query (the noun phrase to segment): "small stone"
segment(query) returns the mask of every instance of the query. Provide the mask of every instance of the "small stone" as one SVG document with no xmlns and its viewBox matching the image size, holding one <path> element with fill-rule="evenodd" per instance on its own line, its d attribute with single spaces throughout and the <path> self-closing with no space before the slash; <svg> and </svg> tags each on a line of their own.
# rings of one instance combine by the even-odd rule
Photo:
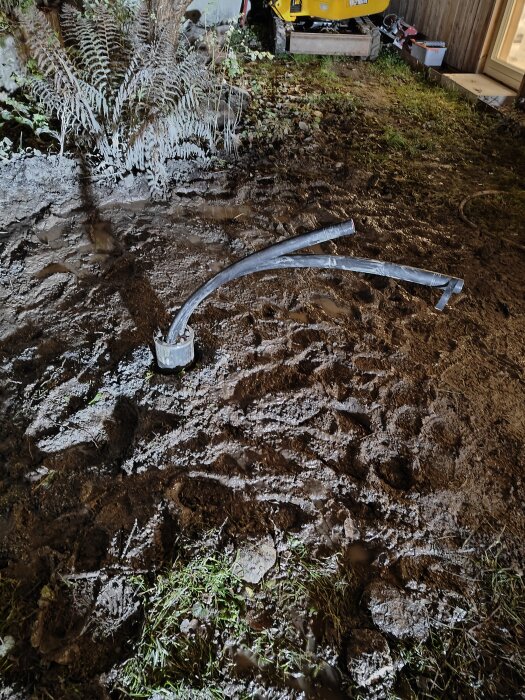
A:
<svg viewBox="0 0 525 700">
<path fill-rule="evenodd" d="M 298 128 L 303 131 L 305 132 L 309 131 L 309 127 L 307 123 L 304 121 L 300 121 L 298 125 Z"/>
<path fill-rule="evenodd" d="M 344 529 L 344 533 L 346 538 L 351 541 L 355 539 L 357 534 L 355 525 L 353 520 L 351 516 L 348 516 L 345 520 L 343 525 Z"/>
<path fill-rule="evenodd" d="M 395 667 L 387 641 L 379 632 L 368 629 L 354 629 L 351 634 L 351 638 L 346 650 L 346 659 L 348 672 L 357 686 L 367 692 L 366 698 L 377 699 L 387 697 L 394 683 L 395 677 Z"/>
<path fill-rule="evenodd" d="M 258 542 L 247 544 L 238 551 L 233 567 L 234 574 L 246 582 L 255 584 L 260 582 L 268 571 L 274 566 L 277 556 L 276 550 L 273 541 L 270 536 Z"/>
<path fill-rule="evenodd" d="M 15 646 L 15 639 L 10 635 L 4 635 L 0 640 L 0 659 L 5 657 L 12 651 Z"/>
<path fill-rule="evenodd" d="M 364 598 L 375 625 L 380 631 L 393 637 L 398 640 L 412 640 L 423 641 L 427 639 L 430 629 L 428 614 L 425 602 L 418 597 L 407 593 L 388 583 L 381 581 L 375 581 L 367 588 L 364 594 Z"/>
<path fill-rule="evenodd" d="M 191 619 L 193 620 L 185 619 L 180 623 L 180 632 L 186 635 L 196 631 L 199 625 L 199 621 L 195 618 Z"/>
</svg>

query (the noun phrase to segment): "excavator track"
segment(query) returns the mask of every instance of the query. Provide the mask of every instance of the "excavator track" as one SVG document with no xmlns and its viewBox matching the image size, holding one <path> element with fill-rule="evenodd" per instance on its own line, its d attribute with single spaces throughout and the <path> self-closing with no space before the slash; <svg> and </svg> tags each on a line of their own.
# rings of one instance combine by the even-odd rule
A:
<svg viewBox="0 0 525 700">
<path fill-rule="evenodd" d="M 272 15 L 273 27 L 274 49 L 275 56 L 286 53 L 287 47 L 286 27 L 286 23 L 280 18 L 274 14 Z"/>
<path fill-rule="evenodd" d="M 370 61 L 375 61 L 379 55 L 381 47 L 381 33 L 379 28 L 374 24 L 370 18 L 365 16 L 366 17 L 356 18 L 355 20 L 358 30 L 361 34 L 371 36 L 371 41 L 370 54 L 366 59 Z"/>
</svg>

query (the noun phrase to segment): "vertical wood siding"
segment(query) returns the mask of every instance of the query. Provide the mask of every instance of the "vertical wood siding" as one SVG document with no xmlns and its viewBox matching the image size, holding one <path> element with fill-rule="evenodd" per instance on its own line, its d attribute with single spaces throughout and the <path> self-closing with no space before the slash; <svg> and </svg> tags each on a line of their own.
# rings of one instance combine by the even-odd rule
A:
<svg viewBox="0 0 525 700">
<path fill-rule="evenodd" d="M 389 10 L 398 14 L 414 25 L 431 40 L 447 41 L 448 47 L 446 61 L 450 66 L 463 71 L 474 72 L 478 69 L 491 19 L 498 0 L 392 0 Z"/>
</svg>

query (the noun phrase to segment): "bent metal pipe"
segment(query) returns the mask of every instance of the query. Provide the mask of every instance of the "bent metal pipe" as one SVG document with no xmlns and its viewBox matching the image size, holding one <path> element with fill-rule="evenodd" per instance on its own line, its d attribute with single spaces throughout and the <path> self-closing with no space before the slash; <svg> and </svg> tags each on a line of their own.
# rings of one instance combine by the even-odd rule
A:
<svg viewBox="0 0 525 700">
<path fill-rule="evenodd" d="M 200 303 L 222 285 L 251 273 L 277 269 L 302 268 L 336 269 L 383 276 L 437 288 L 442 290 L 442 295 L 435 308 L 442 312 L 453 294 L 458 294 L 462 291 L 464 283 L 462 279 L 400 264 L 347 256 L 319 255 L 289 255 L 291 253 L 313 245 L 343 237 L 354 235 L 355 231 L 354 222 L 350 221 L 298 236 L 276 244 L 248 256 L 222 270 L 200 287 L 187 299 L 178 312 L 171 325 L 165 341 L 160 337 L 155 338 L 155 348 L 159 367 L 165 369 L 174 369 L 186 366 L 192 362 L 194 357 L 194 334 L 191 328 L 187 325 L 190 317 Z"/>
</svg>

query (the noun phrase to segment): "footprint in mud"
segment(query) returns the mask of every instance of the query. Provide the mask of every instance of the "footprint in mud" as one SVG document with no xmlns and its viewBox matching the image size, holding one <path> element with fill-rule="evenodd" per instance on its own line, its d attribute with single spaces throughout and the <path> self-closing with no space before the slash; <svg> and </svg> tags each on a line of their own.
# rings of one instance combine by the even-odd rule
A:
<svg viewBox="0 0 525 700">
<path fill-rule="evenodd" d="M 378 475 L 383 481 L 396 490 L 406 491 L 410 489 L 414 482 L 412 470 L 408 460 L 400 457 L 393 457 L 377 464 L 375 468 Z"/>
<path fill-rule="evenodd" d="M 127 398 L 120 396 L 116 401 L 111 418 L 105 421 L 104 426 L 105 432 L 107 436 L 107 443 L 110 457 L 117 459 L 119 463 L 125 460 L 132 448 L 139 421 L 139 412 L 135 404 Z"/>
<path fill-rule="evenodd" d="M 370 287 L 366 286 L 358 290 L 355 294 L 356 298 L 361 302 L 366 303 L 364 304 L 369 304 L 374 302 L 376 297 L 374 293 Z"/>
<path fill-rule="evenodd" d="M 232 205 L 228 206 L 220 205 L 204 205 L 199 206 L 198 213 L 201 218 L 207 219 L 213 221 L 222 222 L 243 220 L 247 218 L 252 212 L 251 208 L 246 205 Z"/>
<path fill-rule="evenodd" d="M 372 276 L 370 279 L 370 285 L 375 289 L 379 291 L 383 291 L 389 288 L 392 289 L 395 287 L 395 282 L 391 279 L 386 277 L 380 276 Z"/>
<path fill-rule="evenodd" d="M 406 437 L 411 437 L 420 433 L 423 422 L 423 417 L 420 410 L 412 406 L 408 406 L 404 405 L 394 411 L 389 421 L 393 429 Z"/>
<path fill-rule="evenodd" d="M 354 463 L 361 468 L 371 470 L 386 484 L 396 490 L 406 491 L 410 489 L 414 482 L 414 471 L 408 449 L 402 441 L 393 441 L 389 435 L 381 431 L 377 431 L 361 441 L 359 445 L 359 452 L 354 459 Z"/>
<path fill-rule="evenodd" d="M 251 403 L 268 396 L 274 396 L 286 391 L 295 391 L 310 386 L 312 382 L 311 367 L 303 368 L 298 364 L 294 366 L 285 365 L 281 366 L 272 365 L 269 369 L 252 372 L 241 372 L 231 378 L 223 390 L 223 398 L 235 403 L 246 409 Z"/>
<path fill-rule="evenodd" d="M 296 349 L 301 348 L 305 349 L 316 344 L 321 344 L 327 342 L 327 334 L 314 328 L 308 327 L 298 327 L 291 333 L 289 342 L 291 347 Z"/>
<path fill-rule="evenodd" d="M 288 502 L 257 501 L 254 495 L 238 492 L 212 479 L 189 477 L 171 486 L 166 495 L 180 511 L 181 522 L 188 527 L 208 528 L 225 526 L 227 531 L 231 533 L 256 534 L 273 532 L 275 528 L 286 531 L 301 527 L 311 518 L 298 505 Z"/>
<path fill-rule="evenodd" d="M 309 321 L 309 318 L 306 312 L 298 311 L 288 311 L 288 317 L 294 321 L 300 324 L 308 325 Z"/>
<path fill-rule="evenodd" d="M 441 557 L 424 554 L 416 556 L 401 556 L 395 563 L 393 567 L 393 572 L 405 585 L 411 581 L 416 581 L 427 584 L 432 587 L 440 587 L 444 589 L 450 587 L 454 587 L 454 579 L 458 580 L 452 571 L 448 572 L 444 565 L 444 561 Z"/>
<path fill-rule="evenodd" d="M 75 554 L 75 565 L 78 571 L 95 571 L 100 567 L 107 554 L 110 544 L 110 536 L 106 530 L 98 526 L 94 526 L 87 529 L 77 540 L 77 546 Z"/>
<path fill-rule="evenodd" d="M 359 457 L 359 447 L 354 444 L 349 444 L 346 450 L 346 454 L 344 458 L 340 463 L 340 467 L 342 472 L 351 476 L 357 480 L 360 481 L 364 480 L 368 474 L 369 468 Z"/>
<path fill-rule="evenodd" d="M 371 352 L 369 353 L 364 353 L 354 354 L 353 361 L 354 366 L 357 372 L 369 374 L 383 374 L 389 368 L 386 359 L 379 353 Z"/>
<path fill-rule="evenodd" d="M 342 401 L 350 398 L 355 380 L 354 372 L 349 366 L 341 362 L 334 361 L 323 363 L 315 369 L 315 379 L 320 382 L 326 394 L 338 400 Z"/>
</svg>

